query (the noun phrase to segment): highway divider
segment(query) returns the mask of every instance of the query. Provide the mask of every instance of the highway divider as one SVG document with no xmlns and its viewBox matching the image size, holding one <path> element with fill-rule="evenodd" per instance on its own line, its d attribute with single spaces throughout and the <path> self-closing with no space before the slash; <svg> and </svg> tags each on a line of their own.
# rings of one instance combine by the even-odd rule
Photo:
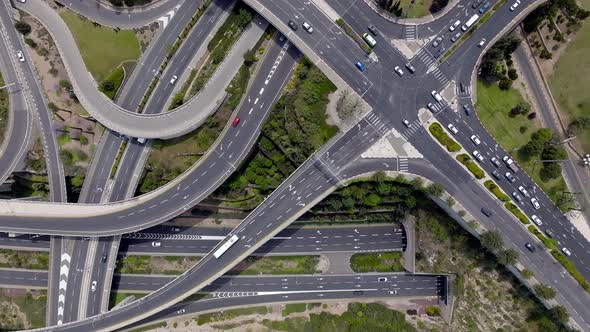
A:
<svg viewBox="0 0 590 332">
<path fill-rule="evenodd" d="M 510 201 L 510 197 L 503 192 L 495 183 L 495 182 L 491 180 L 488 180 L 484 182 L 484 186 L 497 197 L 500 201 L 504 202 L 508 202 Z"/>
<path fill-rule="evenodd" d="M 461 146 L 446 133 L 438 122 L 434 122 L 428 128 L 430 132 L 440 143 L 446 147 L 448 152 L 458 152 L 461 150 Z"/>
<path fill-rule="evenodd" d="M 460 162 L 478 179 L 482 179 L 485 177 L 485 173 L 471 158 L 468 154 L 462 153 L 464 154 L 461 154 L 457 155 L 456 159 Z"/>
<path fill-rule="evenodd" d="M 529 219 L 528 218 L 514 203 L 510 202 L 505 202 L 505 207 L 525 225 L 530 223 Z"/>
<path fill-rule="evenodd" d="M 557 249 L 557 241 L 553 239 L 551 239 L 543 235 L 541 231 L 534 225 L 529 225 L 527 228 L 530 232 L 536 236 L 548 249 L 552 250 Z"/>
<path fill-rule="evenodd" d="M 356 32 L 341 18 L 340 18 L 335 21 L 335 22 L 345 33 L 355 41 L 366 54 L 371 54 L 372 50 Z"/>
<path fill-rule="evenodd" d="M 576 268 L 573 263 L 566 258 L 558 249 L 554 249 L 550 252 L 556 260 L 564 266 L 564 267 L 577 282 L 590 294 L 590 284 L 582 275 Z"/>
</svg>

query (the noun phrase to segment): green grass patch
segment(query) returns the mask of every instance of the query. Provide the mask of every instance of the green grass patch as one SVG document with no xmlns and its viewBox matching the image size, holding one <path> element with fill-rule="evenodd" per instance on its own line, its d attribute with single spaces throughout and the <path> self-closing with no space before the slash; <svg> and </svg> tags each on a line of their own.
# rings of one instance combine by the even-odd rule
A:
<svg viewBox="0 0 590 332">
<path fill-rule="evenodd" d="M 552 249 L 557 249 L 557 241 L 553 239 L 551 239 L 543 235 L 538 229 L 538 228 L 533 225 L 528 225 L 528 230 L 533 234 L 549 249 L 554 250 Z"/>
<path fill-rule="evenodd" d="M 99 89 L 103 93 L 112 100 L 114 100 L 117 93 L 125 77 L 125 71 L 123 66 L 119 66 L 100 84 Z"/>
<path fill-rule="evenodd" d="M 288 303 L 290 304 L 286 304 L 282 312 L 282 316 L 285 317 L 293 313 L 298 313 L 305 312 L 306 310 L 306 304 L 304 303 Z"/>
<path fill-rule="evenodd" d="M 117 292 L 115 291 L 110 293 L 109 302 L 109 309 L 113 308 L 114 307 L 125 299 L 130 296 L 134 296 L 136 300 L 143 297 L 147 295 L 148 294 L 142 293 L 127 293 Z"/>
<path fill-rule="evenodd" d="M 552 250 L 551 249 L 551 253 L 556 260 L 561 263 L 564 267 L 570 274 L 586 291 L 590 293 L 590 284 L 576 268 L 575 265 L 556 249 Z"/>
<path fill-rule="evenodd" d="M 399 272 L 404 271 L 402 263 L 402 252 L 395 251 L 393 252 L 371 253 L 357 253 L 352 255 L 350 259 L 350 265 L 353 271 L 358 273 L 363 272 Z"/>
<path fill-rule="evenodd" d="M 552 74 L 548 80 L 549 85 L 556 102 L 559 106 L 559 110 L 564 113 L 570 121 L 578 117 L 590 117 L 590 93 L 587 92 L 590 85 L 590 23 L 587 19 L 582 25 L 575 38 L 556 62 Z M 582 146 L 584 151 L 590 152 L 590 128 L 588 128 L 577 135 L 577 139 Z M 565 120 L 566 126 L 570 123 Z M 589 3 L 586 9 L 590 8 Z"/>
<path fill-rule="evenodd" d="M 167 324 L 166 322 L 161 322 L 159 323 L 151 324 L 140 327 L 127 331 L 128 332 L 139 332 L 150 331 L 159 328 L 164 328 L 168 325 Z"/>
<path fill-rule="evenodd" d="M 567 191 L 567 187 L 562 176 L 545 182 L 541 180 L 540 173 L 542 165 L 533 160 L 525 161 L 518 155 L 518 149 L 528 142 L 532 133 L 539 127 L 536 123 L 529 120 L 524 116 L 521 115 L 512 117 L 510 114 L 511 109 L 520 104 L 525 104 L 525 101 L 517 90 L 513 89 L 505 91 L 498 88 L 497 84 L 487 84 L 478 79 L 477 86 L 477 109 L 479 117 L 482 123 L 494 138 L 531 177 L 548 195 L 554 202 L 558 202 L 563 191 Z"/>
<path fill-rule="evenodd" d="M 493 193 L 497 198 L 503 202 L 507 202 L 510 201 L 510 197 L 503 192 L 492 180 L 488 180 L 484 182 L 485 187 Z"/>
<path fill-rule="evenodd" d="M 136 256 L 122 256 L 118 257 L 118 262 L 115 269 L 115 273 L 122 274 L 150 274 L 152 271 L 151 263 L 150 261 L 151 257 L 143 255 L 138 255 Z"/>
<path fill-rule="evenodd" d="M 455 141 L 444 131 L 442 127 L 439 123 L 435 122 L 430 125 L 429 128 L 430 133 L 443 145 L 446 147 L 449 152 L 457 152 L 461 150 L 461 146 Z"/>
<path fill-rule="evenodd" d="M 88 70 L 93 76 L 97 82 L 101 82 L 116 68 L 124 61 L 137 60 L 140 55 L 140 44 L 133 31 L 125 30 L 115 31 L 114 29 L 100 26 L 95 26 L 91 21 L 86 19 L 72 11 L 67 10 L 60 13 L 62 18 L 68 26 L 76 42 Z"/>
<path fill-rule="evenodd" d="M 29 251 L 23 251 L 8 249 L 0 249 L 0 267 L 11 268 L 33 269 L 40 270 L 47 270 L 49 266 L 49 253 L 45 252 Z"/>
<path fill-rule="evenodd" d="M 529 224 L 530 222 L 527 216 L 523 214 L 521 210 L 514 204 L 510 202 L 506 202 L 505 205 L 506 208 L 524 224 Z"/>
<path fill-rule="evenodd" d="M 68 132 L 65 132 L 63 133 L 57 137 L 58 143 L 61 146 L 59 147 L 63 147 L 63 146 L 71 141 L 71 138 Z"/>
<path fill-rule="evenodd" d="M 485 174 L 483 170 L 473 161 L 469 155 L 465 154 L 460 154 L 455 158 L 459 161 L 468 168 L 468 169 L 477 179 L 481 179 L 485 177 Z"/>
<path fill-rule="evenodd" d="M 309 274 L 318 273 L 317 266 L 319 262 L 319 256 L 278 256 L 256 257 L 252 256 L 247 258 L 242 262 L 237 265 L 234 269 L 229 272 L 231 274 L 251 275 L 264 274 Z"/>
<path fill-rule="evenodd" d="M 1 89 L 0 92 L 0 146 L 4 140 L 4 136 L 9 117 L 9 102 L 8 93 L 5 89 Z M 0 73 L 0 86 L 4 86 L 5 84 L 2 76 Z"/>
<path fill-rule="evenodd" d="M 257 315 L 255 314 L 264 315 L 269 312 L 267 306 L 258 306 L 254 307 L 248 307 L 244 308 L 232 309 L 220 312 L 211 313 L 200 315 L 196 319 L 198 326 L 210 323 L 215 322 L 223 321 L 233 319 L 237 317 L 251 315 Z"/>
</svg>

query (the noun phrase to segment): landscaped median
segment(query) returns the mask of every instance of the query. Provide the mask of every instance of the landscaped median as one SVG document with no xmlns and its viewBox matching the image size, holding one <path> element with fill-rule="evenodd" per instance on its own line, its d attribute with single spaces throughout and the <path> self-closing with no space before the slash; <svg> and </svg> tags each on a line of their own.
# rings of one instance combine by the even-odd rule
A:
<svg viewBox="0 0 590 332">
<path fill-rule="evenodd" d="M 503 202 L 508 202 L 510 201 L 510 197 L 503 192 L 492 180 L 488 180 L 484 182 L 485 187 L 494 194 L 497 198 Z"/>
<path fill-rule="evenodd" d="M 486 176 L 485 175 L 484 171 L 472 160 L 470 156 L 464 153 L 463 154 L 459 154 L 456 158 L 457 160 L 467 167 L 470 172 L 478 179 L 482 179 Z"/>
<path fill-rule="evenodd" d="M 545 236 L 533 225 L 528 225 L 528 230 L 538 238 L 545 246 L 551 250 L 556 249 L 557 249 L 557 244 L 556 240 L 552 239 L 549 238 Z"/>
<path fill-rule="evenodd" d="M 567 258 L 556 249 L 552 249 L 551 253 L 556 260 L 561 263 L 564 267 L 570 274 L 586 291 L 590 293 L 590 284 L 581 274 L 576 268 L 572 262 L 566 259 Z"/>
<path fill-rule="evenodd" d="M 506 208 L 524 224 L 529 224 L 530 222 L 527 216 L 523 214 L 521 210 L 514 204 L 510 202 L 506 202 L 505 205 Z"/>
<path fill-rule="evenodd" d="M 439 143 L 445 146 L 449 152 L 457 152 L 461 150 L 461 146 L 455 141 L 444 131 L 442 127 L 439 123 L 435 122 L 430 125 L 429 128 L 430 133 L 439 141 Z"/>
<path fill-rule="evenodd" d="M 338 18 L 335 23 L 343 29 L 345 33 L 355 41 L 361 48 L 365 53 L 369 54 L 373 51 L 372 50 L 355 31 L 341 18 Z"/>
</svg>

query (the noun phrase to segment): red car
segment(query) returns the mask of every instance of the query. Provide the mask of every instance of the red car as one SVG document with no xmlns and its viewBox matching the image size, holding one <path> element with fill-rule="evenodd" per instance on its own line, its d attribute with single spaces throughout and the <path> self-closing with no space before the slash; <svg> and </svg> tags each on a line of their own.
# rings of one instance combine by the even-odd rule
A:
<svg viewBox="0 0 590 332">
<path fill-rule="evenodd" d="M 240 121 L 240 118 L 238 117 L 236 117 L 233 122 L 232 127 L 237 127 Z"/>
</svg>

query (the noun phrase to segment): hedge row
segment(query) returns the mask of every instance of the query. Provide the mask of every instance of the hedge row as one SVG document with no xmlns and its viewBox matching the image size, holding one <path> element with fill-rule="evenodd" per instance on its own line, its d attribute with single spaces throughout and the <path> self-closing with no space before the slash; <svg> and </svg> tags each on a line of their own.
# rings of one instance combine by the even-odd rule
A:
<svg viewBox="0 0 590 332">
<path fill-rule="evenodd" d="M 346 34 L 350 37 L 362 48 L 365 53 L 369 54 L 373 51 L 356 32 L 341 18 L 338 18 L 335 23 L 343 29 Z"/>
<path fill-rule="evenodd" d="M 552 249 L 551 253 L 556 260 L 562 264 L 565 268 L 572 276 L 586 291 L 590 293 L 590 285 L 576 268 L 572 262 L 566 259 L 567 258 L 556 249 Z"/>
<path fill-rule="evenodd" d="M 483 170 L 474 162 L 472 160 L 469 155 L 465 154 L 460 154 L 455 158 L 459 161 L 469 169 L 469 170 L 477 179 L 481 179 L 485 177 L 485 174 Z"/>
<path fill-rule="evenodd" d="M 523 214 L 519 208 L 514 204 L 510 202 L 506 202 L 508 203 L 505 203 L 505 207 L 514 215 L 524 224 L 529 224 L 530 222 L 527 216 Z"/>
<path fill-rule="evenodd" d="M 507 202 L 510 201 L 510 197 L 503 192 L 492 180 L 486 180 L 484 184 L 486 188 L 492 192 L 495 196 L 503 202 Z"/>
<path fill-rule="evenodd" d="M 556 249 L 557 247 L 557 241 L 553 239 L 551 239 L 545 236 L 533 225 L 528 225 L 528 230 L 536 236 L 545 246 L 551 250 Z"/>
<path fill-rule="evenodd" d="M 435 122 L 429 126 L 429 131 L 440 143 L 446 147 L 449 152 L 457 152 L 461 150 L 461 146 L 455 141 L 445 132 L 440 124 Z"/>
</svg>

